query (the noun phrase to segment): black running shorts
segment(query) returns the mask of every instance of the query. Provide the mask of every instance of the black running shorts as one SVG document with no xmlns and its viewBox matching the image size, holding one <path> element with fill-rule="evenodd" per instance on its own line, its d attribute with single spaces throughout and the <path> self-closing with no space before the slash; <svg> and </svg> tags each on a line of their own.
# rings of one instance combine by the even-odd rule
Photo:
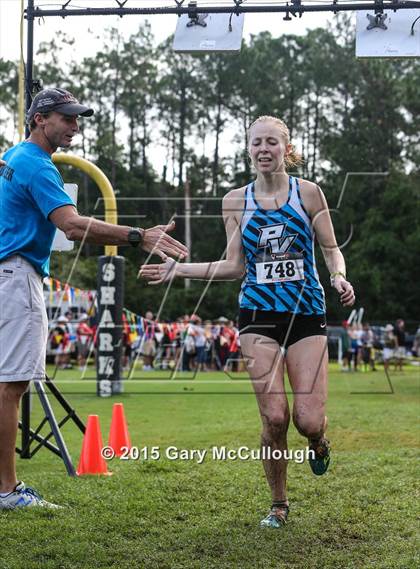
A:
<svg viewBox="0 0 420 569">
<path fill-rule="evenodd" d="M 261 311 L 241 308 L 239 315 L 239 331 L 240 335 L 247 334 L 255 334 L 271 338 L 286 349 L 291 345 L 304 338 L 316 335 L 327 336 L 327 327 L 325 315 L 309 315 L 295 314 L 287 312 Z"/>
</svg>

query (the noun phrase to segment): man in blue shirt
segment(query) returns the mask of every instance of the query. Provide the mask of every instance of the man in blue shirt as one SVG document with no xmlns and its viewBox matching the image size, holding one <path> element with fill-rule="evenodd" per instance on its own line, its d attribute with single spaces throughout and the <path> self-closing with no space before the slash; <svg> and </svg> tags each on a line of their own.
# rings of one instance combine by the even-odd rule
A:
<svg viewBox="0 0 420 569">
<path fill-rule="evenodd" d="M 49 263 L 52 244 L 57 226 L 71 240 L 85 240 L 96 244 L 141 246 L 143 250 L 156 253 L 164 259 L 166 254 L 185 258 L 188 249 L 166 233 L 174 229 L 174 224 L 145 229 L 114 225 L 79 215 L 74 204 L 64 190 L 63 181 L 50 156 L 60 147 L 68 148 L 79 130 L 78 116 L 90 117 L 94 111 L 79 103 L 73 95 L 64 89 L 44 89 L 36 95 L 28 112 L 29 138 L 10 149 L 3 156 L 5 163 L 0 163 L 0 509 L 39 506 L 58 507 L 44 500 L 33 490 L 17 480 L 15 466 L 15 449 L 20 399 L 31 380 L 42 380 L 45 376 L 45 355 L 48 326 L 43 296 L 42 279 L 49 274 Z"/>
</svg>

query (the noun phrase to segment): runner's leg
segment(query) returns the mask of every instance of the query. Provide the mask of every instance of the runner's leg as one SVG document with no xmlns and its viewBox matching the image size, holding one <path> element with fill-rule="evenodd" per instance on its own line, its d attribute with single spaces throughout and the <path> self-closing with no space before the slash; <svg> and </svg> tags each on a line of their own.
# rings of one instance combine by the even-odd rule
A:
<svg viewBox="0 0 420 569">
<path fill-rule="evenodd" d="M 287 433 L 290 417 L 288 402 L 284 388 L 284 363 L 283 356 L 278 343 L 271 338 L 255 334 L 247 333 L 241 335 L 241 348 L 256 396 L 263 427 L 261 439 L 262 446 L 280 450 L 283 454 L 287 447 Z M 286 500 L 286 481 L 287 461 L 282 459 L 264 459 L 263 464 L 266 477 L 271 490 L 273 502 Z"/>
<path fill-rule="evenodd" d="M 326 425 L 325 408 L 327 396 L 327 375 L 328 359 L 327 338 L 323 336 L 311 336 L 302 339 L 290 346 L 287 351 L 286 362 L 290 383 L 294 394 L 293 421 L 300 434 L 312 441 L 317 441 L 323 437 Z"/>
</svg>

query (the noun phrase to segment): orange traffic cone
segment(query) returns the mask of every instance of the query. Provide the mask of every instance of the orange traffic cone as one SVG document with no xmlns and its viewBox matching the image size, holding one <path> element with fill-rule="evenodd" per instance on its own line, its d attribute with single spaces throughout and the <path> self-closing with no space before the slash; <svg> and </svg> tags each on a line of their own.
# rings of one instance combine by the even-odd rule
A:
<svg viewBox="0 0 420 569">
<path fill-rule="evenodd" d="M 125 417 L 123 403 L 115 403 L 113 406 L 113 411 L 108 443 L 108 446 L 112 448 L 116 456 L 122 456 L 125 450 L 131 448 L 131 442 Z"/>
<path fill-rule="evenodd" d="M 103 474 L 108 475 L 112 474 L 108 470 L 106 462 L 103 457 L 103 444 L 98 415 L 89 415 L 88 418 L 86 430 L 84 435 L 81 454 L 77 471 L 77 475 L 94 474 Z"/>
</svg>

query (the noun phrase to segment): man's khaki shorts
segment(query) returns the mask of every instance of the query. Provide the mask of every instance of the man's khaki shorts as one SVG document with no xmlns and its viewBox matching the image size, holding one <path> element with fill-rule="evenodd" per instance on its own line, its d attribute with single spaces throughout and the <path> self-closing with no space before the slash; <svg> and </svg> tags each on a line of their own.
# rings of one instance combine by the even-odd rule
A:
<svg viewBox="0 0 420 569">
<path fill-rule="evenodd" d="M 7 382 L 37 380 L 45 379 L 46 346 L 48 331 L 48 322 L 44 300 L 42 279 L 30 263 L 20 256 L 14 256 L 0 262 L 0 382 Z"/>
</svg>

